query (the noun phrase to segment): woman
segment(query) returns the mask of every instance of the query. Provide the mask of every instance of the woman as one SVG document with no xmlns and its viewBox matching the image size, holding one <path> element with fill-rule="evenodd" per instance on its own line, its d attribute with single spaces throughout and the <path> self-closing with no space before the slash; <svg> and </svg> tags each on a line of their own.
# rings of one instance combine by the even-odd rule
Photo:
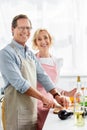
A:
<svg viewBox="0 0 87 130">
<path fill-rule="evenodd" d="M 35 33 L 33 37 L 33 48 L 34 50 L 38 50 L 38 53 L 37 51 L 36 56 L 40 62 L 42 66 L 46 72 L 55 84 L 56 84 L 57 80 L 59 76 L 59 73 L 60 69 L 58 69 L 58 59 L 51 55 L 53 54 L 50 53 L 50 49 L 53 43 L 52 42 L 52 38 L 48 31 L 45 29 L 38 29 Z M 47 116 L 49 109 L 43 108 L 43 106 L 41 102 L 42 101 L 38 101 L 38 117 L 37 130 L 42 130 L 43 125 Z M 66 96 L 73 96 L 76 91 L 76 89 L 74 89 L 68 92 L 68 91 L 63 90 L 59 89 L 61 94 L 62 94 Z M 52 99 L 53 100 L 52 96 L 46 92 L 44 88 L 41 86 L 42 85 L 38 83 L 37 87 L 40 92 L 42 93 L 46 96 Z"/>
</svg>

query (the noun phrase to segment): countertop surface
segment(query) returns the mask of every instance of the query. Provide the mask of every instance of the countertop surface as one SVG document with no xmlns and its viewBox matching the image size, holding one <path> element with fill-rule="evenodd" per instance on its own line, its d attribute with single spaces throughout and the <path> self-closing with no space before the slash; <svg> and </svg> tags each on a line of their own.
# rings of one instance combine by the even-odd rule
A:
<svg viewBox="0 0 87 130">
<path fill-rule="evenodd" d="M 76 126 L 74 120 L 74 116 L 72 116 L 69 118 L 65 120 L 63 120 L 59 119 L 57 114 L 53 114 L 53 109 L 49 109 L 51 110 L 49 112 L 46 120 L 44 126 L 42 130 L 65 130 L 63 129 L 68 130 L 68 129 L 73 130 L 87 130 L 87 115 L 85 118 L 85 125 L 83 126 Z"/>
</svg>

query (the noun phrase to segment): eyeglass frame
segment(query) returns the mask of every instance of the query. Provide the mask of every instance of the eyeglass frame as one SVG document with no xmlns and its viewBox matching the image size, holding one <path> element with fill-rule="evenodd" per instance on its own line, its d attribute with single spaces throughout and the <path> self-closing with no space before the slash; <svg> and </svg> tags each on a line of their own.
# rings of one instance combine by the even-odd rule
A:
<svg viewBox="0 0 87 130">
<path fill-rule="evenodd" d="M 32 27 L 27 27 L 29 26 L 24 27 L 20 26 L 15 26 L 21 31 L 25 31 L 23 30 L 27 29 L 27 31 L 31 31 Z"/>
</svg>

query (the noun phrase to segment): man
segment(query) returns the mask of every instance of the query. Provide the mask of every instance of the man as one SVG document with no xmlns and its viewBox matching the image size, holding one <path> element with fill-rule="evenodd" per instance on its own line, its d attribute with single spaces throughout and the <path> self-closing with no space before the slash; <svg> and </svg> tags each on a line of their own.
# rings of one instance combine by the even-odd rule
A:
<svg viewBox="0 0 87 130">
<path fill-rule="evenodd" d="M 26 15 L 21 14 L 14 17 L 12 23 L 12 32 L 13 38 L 10 44 L 0 51 L 0 70 L 4 79 L 6 85 L 5 88 L 4 107 L 5 107 L 4 111 L 5 111 L 4 117 L 5 119 L 4 124 L 5 130 L 36 130 L 37 112 L 37 106 L 36 99 L 42 100 L 44 107 L 52 108 L 56 106 L 56 104 L 52 101 L 49 99 L 48 99 L 38 91 L 36 89 L 36 81 L 40 82 L 43 85 L 47 92 L 50 92 L 56 100 L 57 102 L 63 106 L 64 106 L 64 102 L 67 106 L 68 104 L 68 100 L 66 100 L 66 98 L 60 96 L 60 94 L 59 94 L 54 86 L 53 82 L 52 82 L 44 71 L 38 61 L 34 55 L 29 49 L 26 45 L 26 43 L 30 36 L 30 32 L 32 28 L 32 26 L 31 22 Z"/>
</svg>

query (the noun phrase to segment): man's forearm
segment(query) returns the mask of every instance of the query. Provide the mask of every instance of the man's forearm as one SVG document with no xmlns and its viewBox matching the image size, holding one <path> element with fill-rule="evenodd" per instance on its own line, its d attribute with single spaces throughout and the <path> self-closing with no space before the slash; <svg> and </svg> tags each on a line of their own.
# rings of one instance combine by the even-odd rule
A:
<svg viewBox="0 0 87 130">
<path fill-rule="evenodd" d="M 31 96 L 37 99 L 42 100 L 43 96 L 41 93 L 32 87 L 31 87 L 24 93 L 27 94 L 29 96 Z"/>
</svg>

